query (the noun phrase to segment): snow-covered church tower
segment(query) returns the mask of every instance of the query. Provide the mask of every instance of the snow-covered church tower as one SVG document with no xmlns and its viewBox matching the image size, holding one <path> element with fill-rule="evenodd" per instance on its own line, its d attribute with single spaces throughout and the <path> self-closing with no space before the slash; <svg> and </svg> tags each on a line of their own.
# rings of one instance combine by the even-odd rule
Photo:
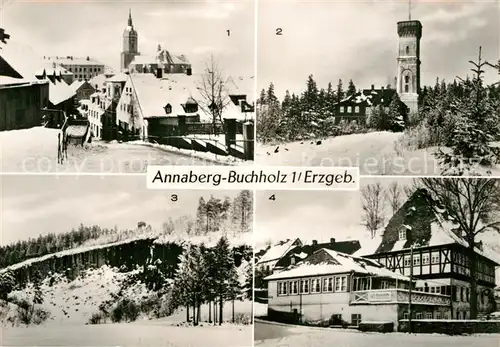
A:
<svg viewBox="0 0 500 347">
<path fill-rule="evenodd" d="M 124 31 L 123 36 L 123 50 L 121 54 L 121 72 L 128 68 L 129 65 L 135 56 L 139 55 L 138 48 L 138 34 L 133 25 L 131 14 L 131 12 L 129 9 L 129 16 L 127 26 Z"/>
</svg>

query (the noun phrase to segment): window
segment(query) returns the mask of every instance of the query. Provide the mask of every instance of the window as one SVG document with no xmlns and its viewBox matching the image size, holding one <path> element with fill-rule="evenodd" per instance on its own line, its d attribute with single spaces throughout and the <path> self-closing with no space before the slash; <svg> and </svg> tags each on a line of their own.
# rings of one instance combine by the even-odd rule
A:
<svg viewBox="0 0 500 347">
<path fill-rule="evenodd" d="M 317 293 L 321 292 L 320 281 L 320 279 L 312 279 L 311 282 L 311 293 Z"/>
<path fill-rule="evenodd" d="M 463 301 L 462 302 L 466 300 L 464 300 L 465 298 L 465 294 L 464 287 L 460 287 L 460 297 L 459 301 Z"/>
<path fill-rule="evenodd" d="M 426 319 L 433 319 L 433 315 L 432 312 L 427 312 L 426 315 Z"/>
<path fill-rule="evenodd" d="M 411 263 L 409 254 L 408 256 L 405 256 L 404 259 L 404 266 L 406 267 L 410 267 Z"/>
<path fill-rule="evenodd" d="M 420 255 L 414 255 L 413 258 L 413 265 L 415 266 L 419 266 L 420 264 Z"/>
<path fill-rule="evenodd" d="M 422 254 L 422 264 L 424 265 L 428 265 L 430 260 L 430 258 L 429 254 L 425 253 L 426 254 Z"/>
<path fill-rule="evenodd" d="M 465 288 L 466 292 L 466 302 L 470 302 L 470 293 L 469 288 Z"/>
<path fill-rule="evenodd" d="M 165 113 L 168 114 L 172 113 L 172 106 L 169 104 L 168 104 L 163 108 L 165 109 Z"/>
<path fill-rule="evenodd" d="M 404 81 L 405 85 L 404 87 L 405 91 L 405 93 L 409 93 L 410 80 L 410 76 L 409 75 L 405 75 Z"/>
<path fill-rule="evenodd" d="M 333 292 L 333 278 L 331 277 L 329 278 L 325 278 L 323 284 L 323 292 Z"/>
<path fill-rule="evenodd" d="M 351 317 L 351 324 L 355 326 L 358 326 L 361 321 L 361 314 L 352 314 Z"/>
<path fill-rule="evenodd" d="M 409 315 L 408 312 L 405 312 L 404 315 L 404 319 L 409 319 Z"/>
<path fill-rule="evenodd" d="M 335 277 L 335 291 L 338 292 L 340 291 L 341 286 L 340 277 Z"/>
<path fill-rule="evenodd" d="M 355 106 L 355 113 L 359 113 L 360 111 L 360 107 L 359 106 Z"/>
<path fill-rule="evenodd" d="M 416 319 L 422 319 L 423 318 L 423 314 L 421 312 L 417 312 L 416 315 Z"/>
<path fill-rule="evenodd" d="M 400 230 L 399 231 L 399 239 L 400 241 L 405 240 L 406 240 L 406 229 L 404 228 Z"/>
<path fill-rule="evenodd" d="M 301 293 L 306 294 L 310 293 L 309 292 L 309 280 L 301 280 Z"/>
<path fill-rule="evenodd" d="M 436 319 L 441 319 L 441 313 L 440 312 L 436 312 Z"/>
<path fill-rule="evenodd" d="M 298 281 L 293 281 L 291 282 L 290 283 L 290 293 L 291 295 L 295 295 L 298 294 Z"/>
<path fill-rule="evenodd" d="M 435 293 L 435 289 L 437 289 L 433 286 L 434 287 L 430 287 L 430 293 Z"/>
<path fill-rule="evenodd" d="M 348 106 L 347 109 L 347 113 L 352 113 L 352 106 Z"/>
<path fill-rule="evenodd" d="M 431 257 L 431 263 L 434 264 L 439 264 L 439 252 L 432 252 Z"/>
<path fill-rule="evenodd" d="M 281 295 L 286 295 L 286 291 L 285 286 L 286 288 L 286 282 L 278 282 L 278 293 L 279 297 Z"/>
<path fill-rule="evenodd" d="M 346 292 L 347 290 L 347 277 L 343 276 L 345 277 L 341 277 L 341 290 L 342 292 Z"/>
<path fill-rule="evenodd" d="M 344 113 L 344 107 L 342 106 L 341 105 L 339 109 L 340 113 Z"/>
<path fill-rule="evenodd" d="M 406 54 L 409 55 L 410 51 L 410 50 L 409 46 L 406 46 Z"/>
</svg>

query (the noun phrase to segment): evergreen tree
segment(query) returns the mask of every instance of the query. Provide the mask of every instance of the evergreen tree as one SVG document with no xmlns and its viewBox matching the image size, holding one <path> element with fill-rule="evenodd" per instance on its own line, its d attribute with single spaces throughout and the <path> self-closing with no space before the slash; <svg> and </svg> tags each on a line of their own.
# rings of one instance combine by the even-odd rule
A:
<svg viewBox="0 0 500 347">
<path fill-rule="evenodd" d="M 318 95 L 319 93 L 316 81 L 314 80 L 313 75 L 309 75 L 307 82 L 307 86 L 305 91 L 302 96 L 302 110 L 304 111 L 313 112 L 317 110 L 319 105 L 318 104 Z"/>
<path fill-rule="evenodd" d="M 346 94 L 346 96 L 351 96 L 355 95 L 357 91 L 355 86 L 352 80 L 352 78 L 349 82 L 348 87 Z"/>
<path fill-rule="evenodd" d="M 339 102 L 343 100 L 345 96 L 345 94 L 343 88 L 343 84 L 341 79 L 340 78 L 337 86 L 336 101 L 337 102 Z"/>
<path fill-rule="evenodd" d="M 208 233 L 209 229 L 209 223 L 207 209 L 207 203 L 206 203 L 204 198 L 200 197 L 199 199 L 196 217 L 196 234 L 199 235 L 203 234 Z"/>
<path fill-rule="evenodd" d="M 396 132 L 403 131 L 405 127 L 405 122 L 407 118 L 407 108 L 405 104 L 401 101 L 397 93 L 394 93 L 393 97 L 390 104 L 389 109 L 387 116 L 387 120 L 388 122 L 387 126 L 389 130 Z"/>
</svg>

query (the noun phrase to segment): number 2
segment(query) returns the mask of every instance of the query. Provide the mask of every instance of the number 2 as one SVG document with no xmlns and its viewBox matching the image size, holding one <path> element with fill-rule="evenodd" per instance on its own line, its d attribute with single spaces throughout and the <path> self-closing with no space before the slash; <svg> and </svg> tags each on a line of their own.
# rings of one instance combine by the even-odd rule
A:
<svg viewBox="0 0 500 347">
<path fill-rule="evenodd" d="M 280 35 L 281 37 L 282 33 L 282 30 L 283 32 L 282 28 L 277 28 L 276 31 L 276 35 Z"/>
</svg>

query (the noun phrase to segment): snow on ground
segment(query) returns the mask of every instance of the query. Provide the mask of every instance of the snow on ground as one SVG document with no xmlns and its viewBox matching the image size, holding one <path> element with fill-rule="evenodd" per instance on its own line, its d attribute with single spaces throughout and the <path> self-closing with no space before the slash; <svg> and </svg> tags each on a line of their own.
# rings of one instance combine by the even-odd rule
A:
<svg viewBox="0 0 500 347">
<path fill-rule="evenodd" d="M 442 170 L 434 154 L 436 148 L 430 148 L 412 151 L 406 150 L 397 150 L 397 143 L 404 133 L 380 132 L 371 132 L 371 133 L 340 136 L 323 139 L 320 145 L 316 145 L 316 140 L 307 140 L 288 143 L 269 145 L 258 143 L 256 148 L 255 161 L 264 165 L 311 166 L 352 166 L 360 168 L 360 174 L 365 175 L 440 175 Z M 500 166 L 492 169 L 476 168 L 476 173 L 486 174 L 489 170 L 491 175 L 500 175 Z"/>
<path fill-rule="evenodd" d="M 268 305 L 256 302 L 254 302 L 254 313 L 255 317 L 263 317 L 267 316 Z"/>
<path fill-rule="evenodd" d="M 57 163 L 58 130 L 40 127 L 0 132 L 0 154 L 2 159 L 0 163 L 1 172 L 48 173 L 67 172 L 71 173 L 86 172 L 125 173 L 140 173 L 145 172 L 148 164 L 163 165 L 227 165 L 239 163 L 236 158 L 185 150 L 181 150 L 168 146 L 155 145 L 144 143 L 117 143 L 116 141 L 108 143 L 94 141 L 90 144 L 85 144 L 84 147 L 69 145 L 67 160 L 62 164 Z"/>
<path fill-rule="evenodd" d="M 268 322 L 256 321 L 255 326 L 255 346 L 263 347 L 267 346 L 272 347 L 282 346 L 291 347 L 314 346 L 359 347 L 398 347 L 402 346 L 409 347 L 433 346 L 448 347 L 464 347 L 472 345 L 476 347 L 498 347 L 498 334 L 467 336 L 452 336 L 433 334 L 415 334 L 393 333 L 388 334 L 376 333 L 362 333 L 356 330 L 345 330 L 322 328 L 316 328 L 293 326 L 286 326 Z"/>
<path fill-rule="evenodd" d="M 44 302 L 41 306 L 46 310 L 50 312 L 50 317 L 46 324 L 51 325 L 55 324 L 59 325 L 64 324 L 84 324 L 88 322 L 93 313 L 99 313 L 99 305 L 108 300 L 112 299 L 113 295 L 118 293 L 121 283 L 132 273 L 119 273 L 114 269 L 104 266 L 95 270 L 87 270 L 84 276 L 80 276 L 73 281 L 69 281 L 65 278 L 61 278 L 51 286 L 48 278 L 44 280 L 41 288 L 44 295 Z M 128 287 L 124 294 L 129 298 L 138 301 L 146 297 L 150 294 L 142 283 L 137 283 L 136 285 Z M 27 298 L 30 302 L 33 297 L 33 289 L 29 287 L 21 291 L 13 291 L 10 296 L 20 299 Z"/>
<path fill-rule="evenodd" d="M 159 347 L 249 347 L 253 345 L 253 331 L 251 325 L 244 326 L 228 324 L 217 326 L 180 327 L 160 324 L 153 321 L 141 321 L 127 324 L 112 324 L 77 326 L 66 326 L 62 329 L 58 327 L 11 328 L 2 330 L 1 344 L 5 346 L 109 346 L 128 346 L 133 347 L 144 346 Z"/>
</svg>

